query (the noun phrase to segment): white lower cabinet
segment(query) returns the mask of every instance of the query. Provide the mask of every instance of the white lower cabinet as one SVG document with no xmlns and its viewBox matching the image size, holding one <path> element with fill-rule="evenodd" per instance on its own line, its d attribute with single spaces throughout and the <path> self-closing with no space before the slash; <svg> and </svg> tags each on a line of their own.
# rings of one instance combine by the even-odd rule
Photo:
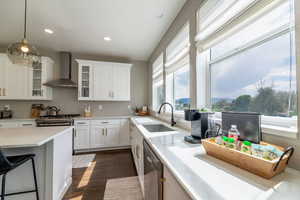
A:
<svg viewBox="0 0 300 200">
<path fill-rule="evenodd" d="M 191 200 L 191 199 L 184 189 L 182 187 L 177 181 L 171 173 L 165 166 L 164 168 L 164 178 L 165 180 L 163 186 L 163 199 L 166 200 L 172 200 L 176 199 L 185 200 Z"/>
<path fill-rule="evenodd" d="M 108 146 L 118 146 L 120 143 L 120 125 L 108 125 L 106 128 L 106 132 L 105 137 L 106 135 L 105 141 L 105 145 Z"/>
<path fill-rule="evenodd" d="M 88 149 L 90 146 L 90 130 L 89 121 L 76 121 L 75 124 L 74 142 L 74 148 L 75 150 Z"/>
<path fill-rule="evenodd" d="M 144 193 L 144 160 L 143 141 L 144 140 L 143 136 L 136 127 L 132 124 L 131 125 L 130 129 L 131 137 L 131 148 L 133 157 L 137 172 L 139 180 L 141 187 L 143 195 Z"/>
<path fill-rule="evenodd" d="M 122 119 L 120 123 L 120 145 L 124 146 L 128 146 L 131 145 L 130 138 L 129 124 L 129 120 L 125 119 Z"/>
<path fill-rule="evenodd" d="M 97 148 L 104 147 L 105 145 L 105 128 L 102 126 L 97 126 L 95 125 L 91 127 L 90 140 L 90 147 L 93 148 Z"/>
<path fill-rule="evenodd" d="M 75 121 L 75 127 L 74 150 L 80 150 L 84 149 L 87 150 L 91 149 L 92 150 L 98 148 L 115 148 L 128 146 L 130 145 L 129 132 L 129 126 L 128 119 L 113 119 L 109 120 L 83 120 Z"/>
<path fill-rule="evenodd" d="M 1 122 L 0 120 L 0 128 L 13 128 L 28 127 L 35 127 L 36 125 L 35 120 L 27 120 L 21 121 L 23 120 L 19 121 L 19 120 L 14 121 L 13 119 L 10 121 L 5 121 Z"/>
</svg>

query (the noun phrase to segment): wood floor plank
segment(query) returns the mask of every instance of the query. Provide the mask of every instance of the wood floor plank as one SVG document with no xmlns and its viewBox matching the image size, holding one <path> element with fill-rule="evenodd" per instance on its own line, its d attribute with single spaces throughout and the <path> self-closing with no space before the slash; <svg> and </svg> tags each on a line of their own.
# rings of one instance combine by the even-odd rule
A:
<svg viewBox="0 0 300 200">
<path fill-rule="evenodd" d="M 119 150 L 115 151 L 110 151 L 90 153 L 91 154 L 95 154 L 95 158 L 88 166 L 80 168 L 73 168 L 73 180 L 72 184 L 63 199 L 66 200 L 103 200 L 106 184 L 109 179 L 117 178 L 130 177 L 137 176 L 134 165 L 132 157 L 130 150 Z M 79 154 L 82 155 L 87 155 L 85 154 Z"/>
</svg>

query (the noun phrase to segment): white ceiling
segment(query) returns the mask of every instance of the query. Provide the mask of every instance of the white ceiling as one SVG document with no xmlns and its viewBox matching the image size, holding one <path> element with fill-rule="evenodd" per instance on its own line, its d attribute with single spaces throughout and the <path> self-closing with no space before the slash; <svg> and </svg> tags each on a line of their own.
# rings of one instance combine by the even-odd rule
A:
<svg viewBox="0 0 300 200">
<path fill-rule="evenodd" d="M 154 49 L 186 1 L 187 0 L 28 0 L 28 40 L 35 45 L 41 47 L 51 49 L 57 51 L 69 51 L 77 53 L 118 56 L 126 57 L 137 60 L 147 60 Z M 18 41 L 23 38 L 24 4 L 24 0 L 1 0 L 0 13 L 0 44 L 7 44 Z M 49 35 L 44 32 L 45 27 L 53 30 L 55 34 Z M 105 42 L 102 38 L 109 35 L 113 40 L 110 42 Z"/>
</svg>

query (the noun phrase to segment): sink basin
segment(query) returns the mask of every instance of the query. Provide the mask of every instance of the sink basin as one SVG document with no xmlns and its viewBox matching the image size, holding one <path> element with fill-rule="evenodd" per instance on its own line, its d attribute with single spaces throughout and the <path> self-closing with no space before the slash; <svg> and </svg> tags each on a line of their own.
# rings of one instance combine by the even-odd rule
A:
<svg viewBox="0 0 300 200">
<path fill-rule="evenodd" d="M 176 131 L 162 124 L 150 124 L 152 125 L 148 124 L 150 125 L 143 125 L 145 129 L 146 129 L 150 132 L 165 132 Z"/>
</svg>

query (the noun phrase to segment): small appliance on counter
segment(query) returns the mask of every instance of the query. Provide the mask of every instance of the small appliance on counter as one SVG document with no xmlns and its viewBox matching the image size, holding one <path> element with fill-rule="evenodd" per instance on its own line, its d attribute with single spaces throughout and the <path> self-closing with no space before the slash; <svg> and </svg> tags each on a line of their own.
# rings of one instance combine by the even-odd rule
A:
<svg viewBox="0 0 300 200">
<path fill-rule="evenodd" d="M 90 105 L 86 105 L 84 109 L 84 117 L 92 117 L 91 106 Z"/>
<path fill-rule="evenodd" d="M 10 105 L 5 105 L 3 109 L 0 109 L 0 119 L 9 119 L 13 117 L 13 112 L 10 108 Z"/>
<path fill-rule="evenodd" d="M 47 115 L 51 117 L 55 117 L 59 115 L 59 112 L 62 111 L 55 106 L 49 106 L 45 109 L 47 110 Z"/>
<path fill-rule="evenodd" d="M 201 143 L 201 139 L 205 139 L 207 136 L 207 132 L 211 127 L 209 119 L 212 114 L 215 114 L 212 112 L 200 112 L 199 110 L 195 109 L 189 109 L 185 110 L 185 120 L 187 121 L 191 121 L 191 136 L 185 136 L 184 140 L 187 142 L 194 144 L 196 144 Z"/>
<path fill-rule="evenodd" d="M 9 119 L 13 117 L 13 113 L 12 110 L 0 110 L 0 119 Z"/>
<path fill-rule="evenodd" d="M 32 104 L 31 109 L 31 118 L 37 118 L 41 116 L 41 111 L 44 110 L 44 105 L 42 104 Z"/>
</svg>

